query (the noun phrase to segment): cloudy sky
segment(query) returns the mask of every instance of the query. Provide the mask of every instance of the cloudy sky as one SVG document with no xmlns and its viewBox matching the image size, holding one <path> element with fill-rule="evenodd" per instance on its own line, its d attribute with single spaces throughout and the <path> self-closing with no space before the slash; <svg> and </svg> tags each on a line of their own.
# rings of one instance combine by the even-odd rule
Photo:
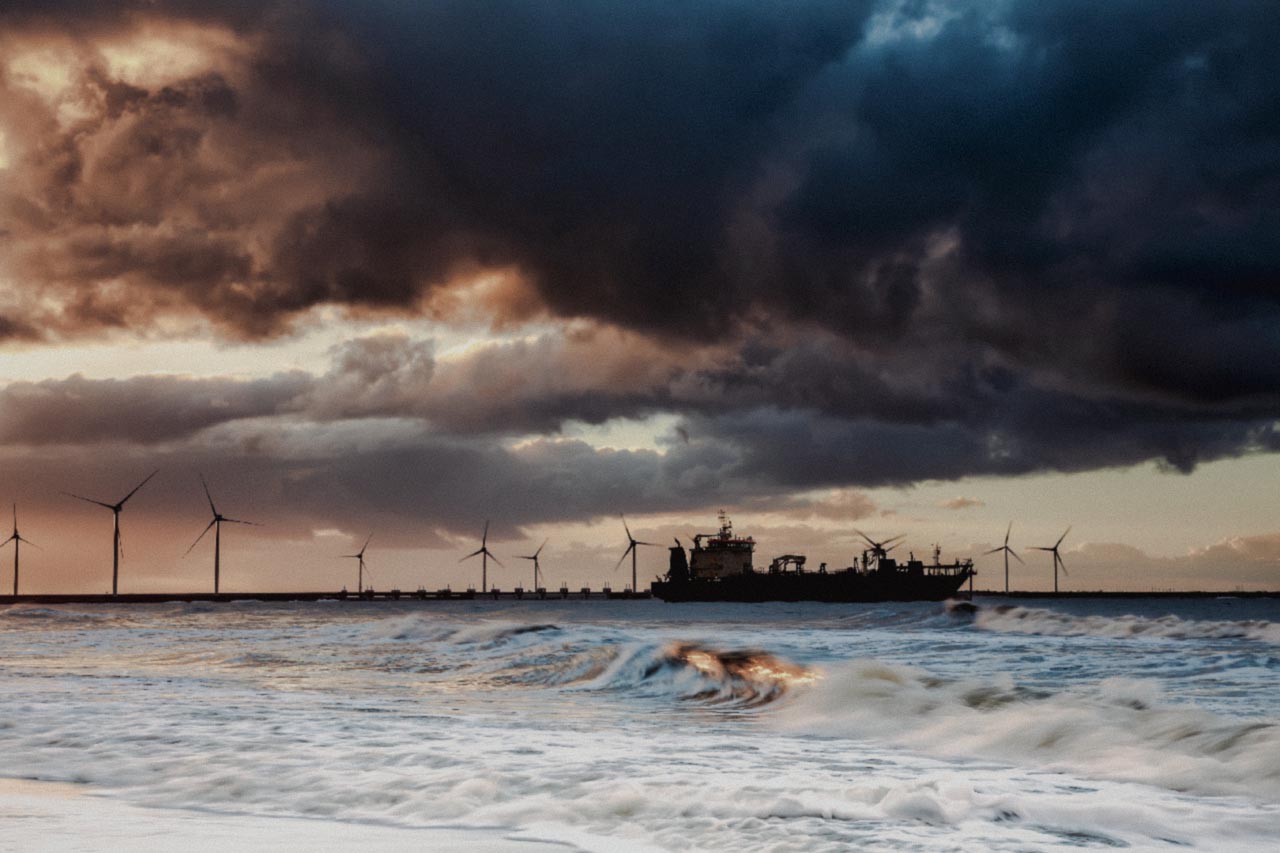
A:
<svg viewBox="0 0 1280 853">
<path fill-rule="evenodd" d="M 1052 543 L 1069 523 L 1067 588 L 1280 587 L 1280 18 L 1270 2 L 829 0 L 677 2 L 100 2 L 9 0 L 0 10 L 0 498 L 19 503 L 28 589 L 101 591 L 110 583 L 110 513 L 59 494 L 63 489 L 114 502 L 154 468 L 161 472 L 126 508 L 122 590 L 195 588 L 210 582 L 208 545 L 182 556 L 208 519 L 197 473 L 207 475 L 221 511 L 267 525 L 226 530 L 224 587 L 276 589 L 354 584 L 346 554 L 368 535 L 376 585 L 432 588 L 478 581 L 478 566 L 457 563 L 491 517 L 499 586 L 529 579 L 525 555 L 543 541 L 549 582 L 624 584 L 611 570 L 625 543 L 618 514 L 655 543 L 712 529 L 720 506 L 760 542 L 760 559 L 791 550 L 846 566 L 856 550 L 854 526 L 963 555 L 993 546 L 1012 519 L 1014 547 Z M 1050 587 L 1050 563 L 1031 551 L 1014 587 Z M 646 577 L 663 569 L 666 551 L 650 548 L 641 559 Z M 998 566 L 989 558 L 979 579 L 995 586 Z"/>
</svg>

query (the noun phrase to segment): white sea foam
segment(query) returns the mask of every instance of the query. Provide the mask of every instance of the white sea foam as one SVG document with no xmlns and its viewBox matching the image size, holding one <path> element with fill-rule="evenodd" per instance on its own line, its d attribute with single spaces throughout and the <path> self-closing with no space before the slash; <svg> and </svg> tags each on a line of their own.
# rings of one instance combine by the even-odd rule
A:
<svg viewBox="0 0 1280 853">
<path fill-rule="evenodd" d="M 1145 637 L 1179 639 L 1244 639 L 1280 645 L 1280 623 L 1262 620 L 1220 621 L 1187 620 L 1174 615 L 1151 617 L 1135 615 L 1104 616 L 1100 615 L 1077 615 L 1045 609 L 1003 605 L 992 607 L 978 607 L 975 614 L 975 625 L 984 630 L 1055 636 L 1092 636 L 1114 638 Z"/>
<path fill-rule="evenodd" d="M 43 621 L 54 623 L 68 623 L 88 621 L 99 621 L 111 618 L 107 615 L 50 607 L 31 605 L 13 605 L 6 607 L 0 608 L 0 620 Z"/>
<path fill-rule="evenodd" d="M 418 613 L 372 622 L 367 631 L 368 636 L 380 639 L 400 641 L 408 640 L 447 641 L 460 644 L 494 644 L 527 634 L 536 634 L 558 631 L 557 625 L 546 623 L 531 623 L 508 620 L 483 620 L 468 624 L 443 624 Z"/>
<path fill-rule="evenodd" d="M 1097 778 L 1140 782 L 1199 794 L 1249 796 L 1280 804 L 1280 726 L 1273 722 L 1226 719 L 1197 708 L 1165 704 L 1157 681 L 1136 679 L 1107 679 L 1089 690 L 1046 693 L 1019 689 L 1009 679 L 945 681 L 922 670 L 871 661 L 860 661 L 830 670 L 813 688 L 799 695 L 783 709 L 783 724 L 794 730 L 850 738 L 875 738 L 935 755 L 980 757 L 1074 772 Z"/>
<path fill-rule="evenodd" d="M 462 603 L 375 607 L 100 608 L 96 622 L 12 619 L 0 663 L 0 773 L 83 784 L 132 807 L 162 807 L 210 816 L 211 835 L 235 846 L 235 831 L 261 832 L 264 817 L 310 820 L 316 826 L 451 827 L 484 839 L 538 839 L 586 850 L 1051 850 L 1124 845 L 1144 850 L 1186 846 L 1243 853 L 1268 847 L 1280 826 L 1275 728 L 1255 713 L 1276 697 L 1275 662 L 1245 639 L 1214 649 L 1211 679 L 1184 670 L 1164 644 L 1090 643 L 1079 671 L 1031 663 L 1022 641 L 1006 678 L 984 676 L 1007 645 L 992 634 L 941 617 L 936 604 L 859 610 L 797 606 L 664 609 L 660 604 L 507 607 Z M 1190 678 L 1202 696 L 1228 709 L 1245 701 L 1244 715 L 1163 701 L 1161 689 Z M 1150 680 L 1102 680 L 1088 674 L 1093 665 L 1140 674 L 1153 662 Z M 73 842 L 84 830 L 57 816 L 49 818 Z M 933 672 L 894 662 L 928 658 Z M 858 650 L 881 659 L 846 663 Z"/>
<path fill-rule="evenodd" d="M 810 670 L 759 650 L 726 650 L 690 642 L 669 642 L 660 646 L 637 645 L 620 650 L 605 669 L 583 686 L 587 689 L 633 692 L 679 700 L 692 700 L 712 704 L 729 704 L 744 707 L 765 705 L 779 698 L 789 690 L 812 682 L 817 676 Z"/>
</svg>

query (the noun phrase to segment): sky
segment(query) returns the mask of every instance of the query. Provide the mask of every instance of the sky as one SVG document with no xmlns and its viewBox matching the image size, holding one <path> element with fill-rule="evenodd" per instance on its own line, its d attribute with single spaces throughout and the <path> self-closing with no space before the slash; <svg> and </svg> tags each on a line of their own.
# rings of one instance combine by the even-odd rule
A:
<svg viewBox="0 0 1280 853">
<path fill-rule="evenodd" d="M 113 503 L 153 470 L 161 472 L 125 507 L 121 591 L 190 590 L 212 584 L 210 542 L 184 553 L 209 520 L 201 473 L 223 513 L 264 525 L 224 529 L 223 589 L 322 589 L 355 584 L 351 554 L 371 533 L 370 576 L 377 587 L 460 589 L 479 580 L 476 563 L 459 563 L 491 519 L 491 583 L 530 585 L 528 555 L 542 543 L 548 582 L 624 586 L 622 513 L 638 537 L 662 545 L 715 529 L 721 507 L 758 543 L 757 564 L 784 552 L 843 567 L 858 553 L 858 533 L 907 536 L 907 551 L 965 557 L 996 547 L 1012 521 L 1015 589 L 1051 588 L 1048 546 L 1066 529 L 1064 589 L 1280 589 L 1280 74 L 1280 19 L 1269 2 L 819 0 L 682 2 L 114 2 L 9 0 L 0 10 L 0 501 L 18 504 L 26 591 L 98 592 L 110 585 L 111 515 L 63 491 Z M 664 546 L 641 550 L 641 583 L 665 570 Z M 981 557 L 978 587 L 1003 586 L 1003 565 Z"/>
</svg>

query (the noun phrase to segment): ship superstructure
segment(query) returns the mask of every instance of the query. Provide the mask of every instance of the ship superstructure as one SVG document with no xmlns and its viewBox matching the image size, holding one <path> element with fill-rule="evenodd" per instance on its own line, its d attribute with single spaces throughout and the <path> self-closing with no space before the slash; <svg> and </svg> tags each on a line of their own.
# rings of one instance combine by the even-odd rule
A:
<svg viewBox="0 0 1280 853">
<path fill-rule="evenodd" d="M 703 579 L 720 579 L 753 571 L 754 538 L 748 537 L 736 537 L 733 532 L 732 523 L 727 514 L 722 510 L 717 517 L 720 523 L 719 532 L 712 534 L 696 534 L 693 538 L 694 546 L 690 554 L 689 569 L 692 577 Z"/>
<path fill-rule="evenodd" d="M 730 518 L 722 511 L 719 516 L 720 526 L 718 533 L 694 535 L 692 549 L 687 553 L 678 540 L 670 550 L 670 565 L 666 578 L 652 584 L 653 595 L 669 601 L 759 601 L 782 600 L 847 601 L 942 600 L 955 594 L 975 573 L 970 559 L 941 562 L 941 549 L 935 545 L 931 564 L 910 555 L 904 562 L 890 556 L 893 539 L 878 543 L 862 534 L 868 545 L 850 567 L 829 571 L 823 562 L 816 571 L 806 569 L 806 556 L 788 553 L 772 559 L 766 571 L 757 571 L 753 565 L 755 539 L 735 535 Z"/>
</svg>

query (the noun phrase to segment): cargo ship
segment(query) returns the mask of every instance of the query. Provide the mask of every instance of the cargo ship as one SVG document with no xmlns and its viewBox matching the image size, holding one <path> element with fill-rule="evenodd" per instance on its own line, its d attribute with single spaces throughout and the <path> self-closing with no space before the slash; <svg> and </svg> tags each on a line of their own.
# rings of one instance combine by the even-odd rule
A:
<svg viewBox="0 0 1280 853">
<path fill-rule="evenodd" d="M 708 601 L 762 602 L 771 601 L 868 602 L 929 600 L 938 601 L 953 597 L 975 574 L 971 558 L 942 564 L 940 547 L 934 546 L 932 563 L 916 559 L 913 553 L 904 562 L 888 555 L 898 537 L 878 543 L 859 531 L 867 546 L 852 566 L 829 571 L 824 562 L 817 570 L 807 569 L 804 555 L 788 554 L 774 558 L 766 570 L 758 571 L 753 566 L 755 539 L 735 535 L 729 517 L 721 511 L 719 532 L 695 535 L 688 554 L 678 539 L 671 549 L 668 575 L 652 584 L 651 594 L 668 602 Z"/>
</svg>

